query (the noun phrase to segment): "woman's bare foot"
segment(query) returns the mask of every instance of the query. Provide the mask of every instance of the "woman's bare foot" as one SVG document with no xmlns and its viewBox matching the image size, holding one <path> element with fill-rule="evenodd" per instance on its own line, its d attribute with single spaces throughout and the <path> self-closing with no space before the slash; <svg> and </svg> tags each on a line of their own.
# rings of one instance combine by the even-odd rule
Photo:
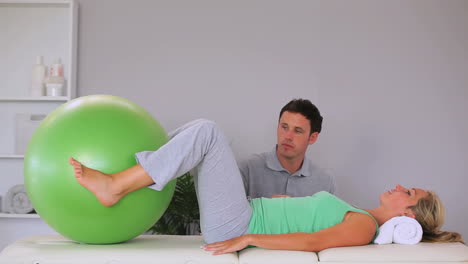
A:
<svg viewBox="0 0 468 264">
<path fill-rule="evenodd" d="M 119 201 L 122 197 L 121 192 L 116 189 L 112 175 L 106 174 L 96 170 L 87 167 L 81 164 L 81 163 L 70 157 L 69 162 L 73 167 L 75 176 L 79 183 L 84 187 L 93 193 L 97 198 L 101 204 L 108 207 L 113 205 Z"/>
</svg>

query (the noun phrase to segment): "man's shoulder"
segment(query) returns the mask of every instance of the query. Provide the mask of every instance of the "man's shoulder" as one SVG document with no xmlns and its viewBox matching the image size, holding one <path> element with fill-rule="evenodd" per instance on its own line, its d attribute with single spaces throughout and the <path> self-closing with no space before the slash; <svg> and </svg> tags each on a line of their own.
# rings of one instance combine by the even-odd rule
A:
<svg viewBox="0 0 468 264">
<path fill-rule="evenodd" d="M 308 162 L 309 162 L 307 172 L 303 172 L 308 174 L 310 176 L 308 177 L 304 177 L 304 181 L 308 181 L 312 183 L 321 190 L 323 190 L 327 191 L 332 194 L 334 194 L 336 190 L 336 187 L 335 178 L 333 174 L 331 169 L 327 169 L 319 166 L 314 163 L 309 159 Z"/>
<path fill-rule="evenodd" d="M 303 162 L 307 162 L 307 166 L 306 167 L 307 171 L 317 175 L 330 175 L 329 170 L 325 169 L 322 167 L 318 165 L 309 158 L 305 157 Z M 304 169 L 304 165 L 303 163 L 303 167 Z"/>
<path fill-rule="evenodd" d="M 262 178 L 261 176 L 265 174 L 269 171 L 267 163 L 268 163 L 268 154 L 266 151 L 265 153 L 261 153 L 253 154 L 246 158 L 238 162 L 238 165 L 241 173 L 244 178 L 248 178 L 251 176 L 258 179 Z"/>
<path fill-rule="evenodd" d="M 266 162 L 268 154 L 270 154 L 267 152 L 263 152 L 265 153 L 260 153 L 252 154 L 245 158 L 240 160 L 240 164 L 245 166 L 262 164 Z"/>
</svg>

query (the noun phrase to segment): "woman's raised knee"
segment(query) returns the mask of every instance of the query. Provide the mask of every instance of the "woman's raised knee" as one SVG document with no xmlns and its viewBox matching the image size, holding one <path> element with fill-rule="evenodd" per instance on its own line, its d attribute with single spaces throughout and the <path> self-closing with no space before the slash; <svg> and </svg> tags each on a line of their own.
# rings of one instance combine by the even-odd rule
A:
<svg viewBox="0 0 468 264">
<path fill-rule="evenodd" d="M 212 121 L 213 120 L 203 119 L 198 119 L 197 122 L 200 127 L 207 130 L 220 130 L 220 129 L 216 122 Z"/>
</svg>

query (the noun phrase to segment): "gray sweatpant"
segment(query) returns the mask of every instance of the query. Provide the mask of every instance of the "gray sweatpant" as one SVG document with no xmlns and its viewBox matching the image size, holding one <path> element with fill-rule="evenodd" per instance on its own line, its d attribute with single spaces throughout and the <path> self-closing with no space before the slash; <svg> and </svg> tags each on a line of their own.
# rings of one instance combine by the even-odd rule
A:
<svg viewBox="0 0 468 264">
<path fill-rule="evenodd" d="M 227 139 L 218 126 L 212 121 L 200 119 L 186 124 L 170 133 L 171 139 L 157 150 L 140 152 L 135 154 L 137 160 L 156 183 L 148 187 L 161 191 L 169 181 L 178 177 L 195 168 L 194 178 L 200 210 L 200 218 L 201 230 L 206 242 L 210 243 L 227 240 L 247 233 L 251 215 L 251 208 L 246 196 L 239 169 Z"/>
</svg>

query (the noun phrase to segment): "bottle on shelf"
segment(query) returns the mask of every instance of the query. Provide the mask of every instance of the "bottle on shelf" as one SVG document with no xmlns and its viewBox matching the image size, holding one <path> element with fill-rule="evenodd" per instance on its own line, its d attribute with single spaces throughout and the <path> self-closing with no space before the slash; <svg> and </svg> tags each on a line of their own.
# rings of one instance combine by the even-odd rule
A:
<svg viewBox="0 0 468 264">
<path fill-rule="evenodd" d="M 44 83 L 46 75 L 46 67 L 43 63 L 43 56 L 37 56 L 36 60 L 36 64 L 33 65 L 32 72 L 32 77 L 30 91 L 30 95 L 33 96 L 43 96 L 44 94 Z"/>
<path fill-rule="evenodd" d="M 58 59 L 50 66 L 49 75 L 45 80 L 46 88 L 46 95 L 49 96 L 62 96 L 65 82 L 65 78 L 63 76 L 63 64 L 62 64 L 60 59 Z"/>
</svg>

